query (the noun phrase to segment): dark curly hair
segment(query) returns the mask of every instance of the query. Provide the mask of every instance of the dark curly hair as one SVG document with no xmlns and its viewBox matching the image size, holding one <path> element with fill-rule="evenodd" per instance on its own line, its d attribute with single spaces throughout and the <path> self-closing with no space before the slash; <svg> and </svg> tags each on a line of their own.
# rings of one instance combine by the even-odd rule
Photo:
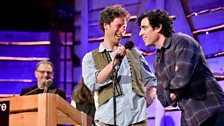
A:
<svg viewBox="0 0 224 126">
<path fill-rule="evenodd" d="M 83 104 L 87 104 L 94 103 L 94 101 L 93 96 L 91 92 L 88 88 L 84 83 L 83 77 L 79 82 L 78 87 L 77 89 L 73 91 L 72 98 L 70 98 L 76 102 L 76 103 Z"/>
<path fill-rule="evenodd" d="M 141 26 L 141 22 L 143 18 L 147 17 L 152 28 L 155 29 L 155 28 L 160 26 L 161 23 L 162 27 L 162 28 L 160 32 L 162 34 L 166 37 L 167 37 L 171 36 L 174 32 L 173 27 L 173 22 L 171 18 L 169 18 L 169 16 L 167 12 L 163 10 L 156 9 L 151 11 L 150 11 L 142 14 L 138 19 L 138 26 Z"/>
<path fill-rule="evenodd" d="M 103 31 L 103 32 L 105 31 L 104 27 L 104 23 L 109 24 L 116 18 L 119 17 L 125 17 L 127 21 L 130 19 L 130 13 L 126 10 L 120 5 L 114 5 L 112 6 L 106 7 L 105 9 L 101 11 L 99 20 L 99 24 L 101 28 Z"/>
</svg>

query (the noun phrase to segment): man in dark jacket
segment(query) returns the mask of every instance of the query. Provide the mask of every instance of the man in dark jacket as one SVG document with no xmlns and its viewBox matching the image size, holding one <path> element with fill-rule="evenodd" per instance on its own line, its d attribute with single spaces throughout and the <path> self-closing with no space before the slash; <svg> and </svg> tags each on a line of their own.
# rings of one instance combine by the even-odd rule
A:
<svg viewBox="0 0 224 126">
<path fill-rule="evenodd" d="M 64 90 L 57 88 L 52 85 L 52 80 L 54 76 L 54 74 L 53 67 L 54 67 L 52 62 L 48 61 L 41 61 L 37 63 L 35 72 L 35 76 L 37 79 L 37 86 L 36 86 L 29 88 L 25 88 L 21 91 L 20 95 L 30 95 L 44 93 L 42 92 L 48 93 L 52 93 L 60 95 L 62 98 L 66 99 L 65 92 Z"/>
</svg>

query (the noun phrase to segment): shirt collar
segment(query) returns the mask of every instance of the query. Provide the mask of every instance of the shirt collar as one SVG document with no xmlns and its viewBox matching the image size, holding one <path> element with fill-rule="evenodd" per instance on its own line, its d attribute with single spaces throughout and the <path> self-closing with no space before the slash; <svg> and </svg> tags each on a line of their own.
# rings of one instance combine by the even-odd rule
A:
<svg viewBox="0 0 224 126">
<path fill-rule="evenodd" d="M 101 42 L 99 48 L 99 52 L 102 52 L 106 50 L 106 51 L 111 52 L 112 52 L 112 49 L 110 49 L 106 48 L 103 44 L 103 42 Z M 120 43 L 119 45 L 121 45 Z"/>
<path fill-rule="evenodd" d="M 171 39 L 167 38 L 165 38 L 164 43 L 162 47 L 163 48 L 168 48 L 171 42 Z"/>
<path fill-rule="evenodd" d="M 109 51 L 113 51 L 111 49 L 107 49 L 103 44 L 103 42 L 101 42 L 99 48 L 99 52 L 101 52 L 106 51 L 104 50 L 111 52 Z"/>
<path fill-rule="evenodd" d="M 161 51 L 162 50 L 169 47 L 171 43 L 171 37 L 167 37 L 169 38 L 165 38 L 164 42 L 161 48 L 162 49 L 157 49 L 156 54 L 160 53 Z"/>
</svg>

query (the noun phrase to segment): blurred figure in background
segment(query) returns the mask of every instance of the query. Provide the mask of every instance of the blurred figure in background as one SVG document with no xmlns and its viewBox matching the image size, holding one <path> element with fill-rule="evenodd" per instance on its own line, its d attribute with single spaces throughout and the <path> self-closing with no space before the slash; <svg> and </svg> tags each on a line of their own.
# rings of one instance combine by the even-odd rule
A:
<svg viewBox="0 0 224 126">
<path fill-rule="evenodd" d="M 93 125 L 95 125 L 94 122 L 95 107 L 94 102 L 93 94 L 84 83 L 83 78 L 82 78 L 78 84 L 78 86 L 74 91 L 73 89 L 73 93 L 71 99 L 71 105 L 76 108 L 80 111 L 82 111 L 88 115 L 92 117 L 93 121 Z"/>
<path fill-rule="evenodd" d="M 52 93 L 60 95 L 62 98 L 66 99 L 65 92 L 64 90 L 57 88 L 56 87 L 52 85 L 53 81 L 54 73 L 54 66 L 52 62 L 44 60 L 37 63 L 35 72 L 34 73 L 37 80 L 37 86 L 36 86 L 29 88 L 25 88 L 21 91 L 20 95 L 31 95 L 43 93 L 45 90 L 46 92 L 44 93 Z"/>
</svg>

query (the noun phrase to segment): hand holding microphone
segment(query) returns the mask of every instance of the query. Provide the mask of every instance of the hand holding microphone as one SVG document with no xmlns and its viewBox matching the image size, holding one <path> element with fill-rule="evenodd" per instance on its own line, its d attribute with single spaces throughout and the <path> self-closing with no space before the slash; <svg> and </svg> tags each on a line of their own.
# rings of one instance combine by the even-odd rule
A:
<svg viewBox="0 0 224 126">
<path fill-rule="evenodd" d="M 116 56 L 115 57 L 115 64 L 118 64 L 120 61 L 121 63 L 121 61 L 127 53 L 128 51 L 129 50 L 133 48 L 134 46 L 134 42 L 132 41 L 127 41 L 124 46 L 119 46 L 115 51 Z"/>
<path fill-rule="evenodd" d="M 127 51 L 124 46 L 119 46 L 115 51 L 115 57 L 113 62 L 114 66 L 119 66 L 120 63 L 121 65 L 122 60 L 127 53 Z"/>
<path fill-rule="evenodd" d="M 116 56 L 114 57 L 118 59 L 123 59 L 123 58 L 126 54 L 127 52 L 125 47 L 123 46 L 119 46 L 115 51 Z"/>
</svg>

